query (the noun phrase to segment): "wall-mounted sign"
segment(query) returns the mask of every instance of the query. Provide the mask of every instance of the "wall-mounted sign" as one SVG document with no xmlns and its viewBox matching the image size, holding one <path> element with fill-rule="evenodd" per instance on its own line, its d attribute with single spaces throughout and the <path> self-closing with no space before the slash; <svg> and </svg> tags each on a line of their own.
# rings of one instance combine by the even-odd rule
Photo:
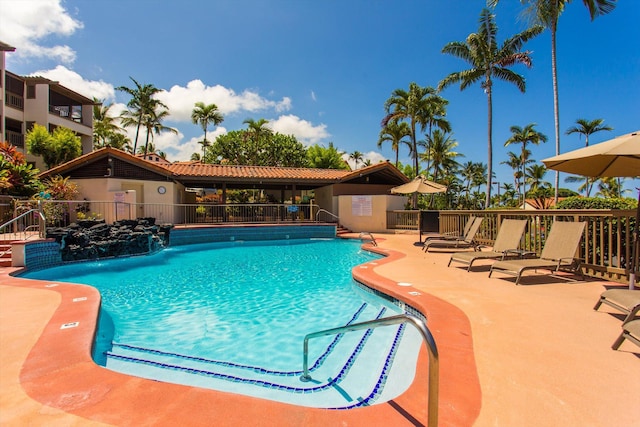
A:
<svg viewBox="0 0 640 427">
<path fill-rule="evenodd" d="M 352 196 L 352 216 L 372 216 L 372 196 Z"/>
</svg>

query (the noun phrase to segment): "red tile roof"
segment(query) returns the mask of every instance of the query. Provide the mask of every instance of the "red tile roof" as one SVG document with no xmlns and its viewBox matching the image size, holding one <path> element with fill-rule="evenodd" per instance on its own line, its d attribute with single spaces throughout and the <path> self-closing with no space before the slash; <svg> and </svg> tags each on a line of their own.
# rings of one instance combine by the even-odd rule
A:
<svg viewBox="0 0 640 427">
<path fill-rule="evenodd" d="M 338 181 L 350 173 L 350 171 L 331 169 L 296 168 L 290 167 L 247 166 L 237 165 L 221 165 L 217 164 L 187 163 L 180 162 L 163 165 L 162 166 L 172 172 L 176 178 L 185 177 L 204 177 L 239 178 L 289 179 L 304 180 L 333 180 Z"/>
</svg>

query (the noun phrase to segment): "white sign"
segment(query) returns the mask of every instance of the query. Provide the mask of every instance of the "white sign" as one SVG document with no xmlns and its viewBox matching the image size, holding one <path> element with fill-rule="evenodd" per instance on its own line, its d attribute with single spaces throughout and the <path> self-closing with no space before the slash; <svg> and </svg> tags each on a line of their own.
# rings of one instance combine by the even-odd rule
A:
<svg viewBox="0 0 640 427">
<path fill-rule="evenodd" d="M 372 216 L 372 196 L 352 196 L 352 216 Z"/>
</svg>

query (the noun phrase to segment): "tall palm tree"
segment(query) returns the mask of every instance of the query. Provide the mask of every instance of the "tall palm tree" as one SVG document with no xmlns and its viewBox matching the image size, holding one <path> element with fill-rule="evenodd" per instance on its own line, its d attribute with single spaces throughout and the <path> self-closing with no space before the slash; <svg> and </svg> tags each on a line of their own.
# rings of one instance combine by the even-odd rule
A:
<svg viewBox="0 0 640 427">
<path fill-rule="evenodd" d="M 160 108 L 169 108 L 163 103 L 153 97 L 157 94 L 162 91 L 151 84 L 141 84 L 130 76 L 135 85 L 134 89 L 123 86 L 116 87 L 116 90 L 122 91 L 132 96 L 127 105 L 128 109 L 121 113 L 122 124 L 125 128 L 135 126 L 136 130 L 133 149 L 134 154 L 137 150 L 137 146 L 140 128 L 143 127 L 143 122 L 148 122 L 153 119 L 145 116 L 151 116 L 156 115 L 156 111 Z M 147 131 L 147 143 L 149 138 Z"/>
<path fill-rule="evenodd" d="M 217 126 L 221 124 L 224 119 L 222 115 L 218 110 L 218 108 L 214 103 L 206 105 L 202 102 L 196 102 L 195 107 L 192 111 L 191 118 L 193 124 L 199 124 L 204 132 L 204 137 L 202 142 L 203 150 L 202 158 L 204 161 L 206 147 L 208 146 L 207 135 L 207 131 L 210 124 Z"/>
<path fill-rule="evenodd" d="M 524 158 L 522 153 L 518 154 L 510 151 L 506 154 L 508 155 L 508 160 L 502 161 L 501 164 L 504 164 L 512 168 L 513 172 L 514 182 L 514 187 L 517 191 L 520 198 L 521 194 L 521 180 L 523 176 L 523 170 L 522 172 L 523 162 Z"/>
<path fill-rule="evenodd" d="M 604 131 L 611 131 L 614 129 L 610 126 L 603 124 L 604 120 L 600 118 L 592 120 L 582 119 L 583 118 L 576 120 L 577 125 L 569 128 L 565 133 L 568 135 L 575 133 L 585 136 L 585 146 L 589 146 L 589 136 L 597 132 Z"/>
<path fill-rule="evenodd" d="M 444 46 L 441 52 L 453 55 L 467 62 L 472 67 L 463 71 L 451 73 L 440 82 L 438 88 L 440 90 L 454 83 L 460 83 L 460 89 L 464 90 L 472 84 L 482 80 L 481 87 L 487 95 L 488 111 L 488 128 L 487 185 L 485 207 L 489 206 L 491 199 L 491 185 L 493 168 L 492 147 L 492 91 L 493 79 L 496 78 L 514 84 L 521 92 L 525 92 L 525 80 L 523 76 L 508 68 L 519 63 L 528 67 L 532 65 L 530 51 L 521 51 L 522 46 L 529 40 L 539 34 L 542 30 L 542 26 L 534 26 L 507 39 L 499 46 L 497 40 L 497 28 L 494 15 L 487 9 L 483 9 L 480 15 L 478 32 L 470 34 L 464 42 L 451 42 Z"/>
<path fill-rule="evenodd" d="M 577 191 L 580 192 L 585 191 L 585 197 L 590 197 L 590 193 L 593 187 L 593 185 L 598 179 L 598 178 L 571 175 L 566 177 L 564 181 L 568 183 L 582 183 L 578 186 Z"/>
<path fill-rule="evenodd" d="M 178 135 L 177 129 L 169 127 L 163 125 L 162 122 L 169 114 L 168 110 L 157 110 L 154 108 L 143 116 L 142 125 L 146 130 L 146 135 L 143 158 L 146 159 L 147 153 L 149 152 L 148 148 L 150 143 L 150 138 L 153 142 L 153 135 L 168 131 Z"/>
<path fill-rule="evenodd" d="M 431 87 L 426 87 L 427 96 L 425 100 L 425 108 L 419 119 L 420 124 L 423 129 L 427 128 L 426 150 L 428 151 L 430 138 L 432 136 L 434 127 L 447 133 L 451 131 L 451 126 L 448 120 L 445 118 L 448 101 L 439 95 L 438 94 L 437 90 Z M 429 171 L 430 167 L 428 160 L 426 170 Z"/>
<path fill-rule="evenodd" d="M 349 159 L 354 160 L 355 165 L 354 166 L 354 170 L 356 170 L 358 165 L 358 162 L 363 160 L 363 154 L 357 150 L 349 154 Z"/>
<path fill-rule="evenodd" d="M 521 0 L 521 3 L 528 6 L 525 13 L 534 23 L 539 24 L 550 30 L 551 34 L 551 52 L 552 74 L 554 106 L 555 135 L 556 141 L 556 155 L 560 155 L 560 133 L 559 110 L 558 84 L 557 73 L 557 56 L 556 39 L 558 23 L 559 18 L 566 6 L 571 0 Z M 598 16 L 610 13 L 615 8 L 617 0 L 582 0 L 583 4 L 589 11 L 590 17 L 592 22 Z M 555 192 L 554 199 L 557 204 L 559 191 L 559 171 L 555 172 Z M 500 0 L 487 0 L 487 4 L 494 7 Z"/>
<path fill-rule="evenodd" d="M 406 145 L 410 147 L 410 142 L 405 139 L 405 138 L 410 136 L 410 132 L 409 125 L 405 122 L 400 122 L 396 120 L 391 120 L 381 130 L 377 144 L 378 148 L 381 148 L 384 142 L 390 142 L 392 149 L 395 153 L 395 166 L 398 167 L 399 161 L 399 151 L 400 145 Z"/>
<path fill-rule="evenodd" d="M 598 188 L 599 190 L 596 195 L 606 198 L 618 198 L 622 197 L 622 193 L 630 190 L 623 190 L 623 184 L 624 178 L 608 177 L 610 178 L 601 178 L 598 183 Z"/>
<path fill-rule="evenodd" d="M 547 142 L 547 136 L 542 133 L 535 130 L 536 123 L 531 123 L 523 127 L 515 126 L 511 126 L 510 130 L 512 134 L 507 140 L 504 145 L 505 147 L 515 143 L 522 144 L 521 159 L 522 175 L 523 179 L 522 188 L 523 199 L 526 198 L 526 180 L 524 179 L 525 173 L 525 166 L 527 159 L 527 151 L 526 146 L 528 142 L 538 146 L 542 142 Z"/>
<path fill-rule="evenodd" d="M 417 177 L 419 170 L 418 155 L 417 132 L 416 128 L 419 124 L 423 130 L 426 123 L 424 119 L 427 108 L 427 96 L 430 94 L 428 88 L 424 88 L 413 82 L 409 86 L 409 90 L 396 89 L 385 103 L 385 109 L 387 113 L 380 124 L 384 127 L 392 120 L 399 121 L 407 121 L 409 126 L 410 134 L 409 133 L 411 154 L 414 161 L 414 172 Z"/>
</svg>

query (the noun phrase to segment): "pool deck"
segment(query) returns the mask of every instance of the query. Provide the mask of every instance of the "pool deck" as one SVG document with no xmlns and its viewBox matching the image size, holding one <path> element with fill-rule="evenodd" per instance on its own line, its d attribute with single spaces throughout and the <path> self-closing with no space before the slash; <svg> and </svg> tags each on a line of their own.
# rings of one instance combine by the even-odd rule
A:
<svg viewBox="0 0 640 427">
<path fill-rule="evenodd" d="M 597 312 L 592 309 L 602 291 L 623 284 L 601 281 L 568 282 L 531 273 L 516 287 L 513 278 L 496 274 L 491 279 L 481 261 L 471 274 L 461 267 L 446 267 L 450 253 L 425 253 L 417 245 L 417 234 L 375 234 L 381 250 L 390 256 L 354 268 L 354 277 L 410 302 L 427 314 L 429 327 L 437 342 L 440 360 L 439 426 L 640 426 L 640 348 L 627 341 L 616 352 L 610 347 L 621 331 L 621 315 L 604 306 Z M 130 377 L 96 366 L 89 357 L 100 295 L 91 287 L 18 279 L 9 276 L 14 268 L 0 268 L 0 426 L 77 426 L 100 425 L 133 426 L 205 425 L 226 426 L 406 426 L 426 424 L 426 352 L 421 353 L 416 379 L 409 390 L 391 402 L 349 411 L 335 411 L 299 407 L 248 397 Z"/>
</svg>

